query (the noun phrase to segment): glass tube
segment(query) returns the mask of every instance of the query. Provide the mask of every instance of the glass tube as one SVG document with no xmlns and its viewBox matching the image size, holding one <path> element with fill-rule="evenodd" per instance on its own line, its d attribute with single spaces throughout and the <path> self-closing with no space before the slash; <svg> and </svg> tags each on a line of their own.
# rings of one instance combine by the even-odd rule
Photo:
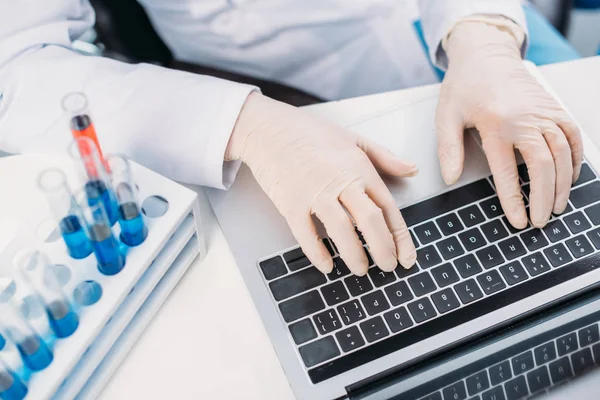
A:
<svg viewBox="0 0 600 400">
<path fill-rule="evenodd" d="M 7 339 L 15 344 L 26 366 L 33 371 L 40 371 L 47 367 L 53 361 L 53 354 L 47 345 L 38 334 L 23 317 L 12 302 L 0 303 L 0 333 Z"/>
<path fill-rule="evenodd" d="M 119 224 L 121 228 L 120 240 L 128 246 L 136 246 L 142 243 L 146 238 L 148 233 L 139 204 L 136 186 L 132 179 L 131 169 L 129 161 L 121 155 L 117 154 L 113 154 L 106 157 L 106 163 L 110 171 L 111 183 L 114 189 L 119 206 Z"/>
<path fill-rule="evenodd" d="M 49 205 L 55 219 L 58 225 L 70 256 L 75 259 L 84 259 L 92 253 L 92 249 L 78 218 L 78 205 L 74 198 L 68 185 L 66 176 L 61 170 L 54 168 L 50 168 L 43 171 L 38 178 L 38 185 L 45 194 Z"/>
<path fill-rule="evenodd" d="M 87 235 L 92 245 L 93 251 L 98 262 L 98 268 L 101 273 L 105 275 L 114 275 L 120 272 L 125 265 L 126 258 L 120 249 L 119 241 L 114 236 L 106 213 L 103 204 L 100 202 L 82 208 L 82 214 L 81 219 L 84 223 L 84 227 Z"/>
<path fill-rule="evenodd" d="M 45 253 L 35 250 L 28 250 L 18 256 L 15 261 L 15 265 L 27 282 L 34 290 L 43 304 L 52 329 L 58 338 L 65 338 L 72 335 L 76 330 L 79 324 L 79 319 L 70 301 L 63 291 L 56 276 L 50 260 Z"/>
<path fill-rule="evenodd" d="M 110 179 L 105 164 L 100 157 L 97 146 L 93 141 L 86 137 L 75 138 L 69 149 L 69 153 L 74 160 L 79 163 L 81 173 L 85 182 L 84 187 L 88 203 L 91 206 L 101 202 L 104 206 L 111 225 L 112 226 L 117 222 L 119 213 L 118 206 L 115 196 L 110 184 Z"/>
<path fill-rule="evenodd" d="M 85 137 L 93 141 L 98 151 L 101 160 L 104 160 L 101 149 L 91 117 L 88 105 L 88 100 L 84 93 L 78 92 L 74 92 L 66 95 L 62 100 L 62 107 L 69 121 L 71 131 L 74 138 Z"/>
<path fill-rule="evenodd" d="M 10 369 L 10 367 L 0 359 L 0 399 L 7 400 L 21 400 L 25 398 L 28 392 L 26 385 L 16 373 Z"/>
</svg>

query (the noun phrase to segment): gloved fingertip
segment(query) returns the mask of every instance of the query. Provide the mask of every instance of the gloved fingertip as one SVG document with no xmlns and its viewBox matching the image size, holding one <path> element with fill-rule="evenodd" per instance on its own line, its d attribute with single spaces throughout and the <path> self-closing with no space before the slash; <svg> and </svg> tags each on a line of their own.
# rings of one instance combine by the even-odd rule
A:
<svg viewBox="0 0 600 400">
<path fill-rule="evenodd" d="M 545 217 L 544 216 L 540 216 L 534 217 L 532 215 L 532 219 L 531 221 L 533 226 L 540 229 L 544 227 L 547 223 L 549 219 L 549 216 Z"/>
<path fill-rule="evenodd" d="M 378 264 L 381 270 L 382 270 L 386 272 L 391 272 L 395 269 L 398 264 L 396 258 L 392 256 L 392 257 L 387 260 L 383 263 Z"/>
<path fill-rule="evenodd" d="M 444 180 L 444 181 L 447 185 L 451 185 L 457 182 L 459 177 L 460 177 L 461 170 L 454 166 L 449 166 L 447 165 L 442 168 L 442 176 Z"/>
<path fill-rule="evenodd" d="M 317 263 L 315 263 L 315 265 L 322 273 L 327 274 L 331 273 L 333 270 L 333 261 L 331 257 L 322 259 Z"/>
<path fill-rule="evenodd" d="M 411 268 L 415 265 L 417 256 L 416 255 L 416 250 L 414 249 L 414 245 L 411 245 L 412 249 L 406 249 L 402 253 L 398 259 L 399 262 L 402 267 L 406 269 L 410 269 Z"/>
</svg>

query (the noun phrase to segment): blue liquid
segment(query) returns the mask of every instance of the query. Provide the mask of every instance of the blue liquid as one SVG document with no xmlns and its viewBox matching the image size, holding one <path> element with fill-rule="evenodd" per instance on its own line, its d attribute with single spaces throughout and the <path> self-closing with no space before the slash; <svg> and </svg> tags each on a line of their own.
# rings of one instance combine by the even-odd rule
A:
<svg viewBox="0 0 600 400">
<path fill-rule="evenodd" d="M 98 268 L 101 273 L 105 275 L 114 275 L 120 272 L 125 265 L 125 255 L 121 252 L 119 243 L 115 238 L 109 226 L 101 224 L 97 224 L 91 227 L 91 231 L 92 244 L 98 263 Z"/>
<path fill-rule="evenodd" d="M 92 253 L 92 247 L 76 216 L 71 215 L 64 218 L 60 223 L 60 229 L 69 253 L 72 258 L 77 259 L 84 259 Z"/>
<path fill-rule="evenodd" d="M 47 367 L 53 361 L 53 354 L 45 343 L 37 336 L 30 336 L 16 345 L 22 357 L 24 364 L 33 371 L 40 371 Z"/>
<path fill-rule="evenodd" d="M 50 325 L 58 338 L 65 338 L 73 334 L 76 330 L 79 324 L 79 320 L 71 305 L 63 301 L 56 301 L 47 306 L 46 312 L 49 318 Z"/>
<path fill-rule="evenodd" d="M 0 352 L 3 349 L 6 344 L 6 341 L 2 335 L 0 335 Z"/>
<path fill-rule="evenodd" d="M 121 241 L 128 246 L 136 246 L 142 243 L 146 239 L 148 232 L 142 216 L 136 203 L 131 202 L 123 204 L 119 207 L 120 215 L 119 223 L 121 228 Z"/>
<path fill-rule="evenodd" d="M 21 379 L 11 372 L 5 371 L 7 372 L 0 372 L 0 398 L 4 400 L 20 400 L 24 399 L 28 392 L 27 388 Z"/>
<path fill-rule="evenodd" d="M 97 202 L 102 202 L 111 226 L 113 226 L 117 221 L 119 212 L 118 205 L 114 199 L 116 198 L 101 180 L 93 180 L 86 183 L 85 189 L 88 200 L 88 203 L 91 207 L 99 203 Z"/>
</svg>

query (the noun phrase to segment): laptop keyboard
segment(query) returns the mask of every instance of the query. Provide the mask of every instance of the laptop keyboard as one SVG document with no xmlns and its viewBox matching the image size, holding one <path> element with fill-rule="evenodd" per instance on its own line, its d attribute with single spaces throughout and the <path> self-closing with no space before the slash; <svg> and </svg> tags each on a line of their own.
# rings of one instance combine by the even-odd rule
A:
<svg viewBox="0 0 600 400">
<path fill-rule="evenodd" d="M 596 256 L 600 243 L 600 202 L 600 182 L 588 164 L 584 163 L 580 177 L 573 186 L 567 210 L 561 216 L 554 216 L 546 227 L 538 230 L 529 225 L 523 231 L 513 228 L 504 215 L 494 189 L 492 177 L 488 177 L 405 208 L 401 210 L 417 248 L 417 263 L 408 271 L 399 266 L 394 272 L 384 272 L 375 265 L 360 234 L 370 265 L 368 274 L 362 277 L 354 276 L 339 256 L 334 243 L 327 238 L 322 239 L 334 259 L 334 270 L 326 276 L 312 266 L 299 247 L 261 260 L 258 264 L 312 382 L 317 383 L 527 297 L 595 269 L 585 259 Z M 529 179 L 525 165 L 519 165 L 519 172 L 526 205 L 528 210 Z M 400 335 L 406 331 L 412 331 L 411 335 Z"/>
<path fill-rule="evenodd" d="M 418 399 L 423 400 L 515 400 L 540 396 L 563 385 L 600 365 L 600 331 L 598 323 L 600 312 L 595 313 L 509 347 L 425 384 L 410 391 L 397 396 L 398 400 Z"/>
</svg>

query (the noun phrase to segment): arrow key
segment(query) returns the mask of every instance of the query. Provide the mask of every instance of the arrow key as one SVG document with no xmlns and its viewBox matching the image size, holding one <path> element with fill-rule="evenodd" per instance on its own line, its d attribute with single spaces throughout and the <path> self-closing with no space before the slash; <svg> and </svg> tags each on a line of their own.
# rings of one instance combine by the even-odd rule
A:
<svg viewBox="0 0 600 400">
<path fill-rule="evenodd" d="M 363 346 L 365 342 L 356 326 L 351 327 L 346 329 L 335 334 L 340 346 L 344 352 L 349 352 Z"/>
</svg>

